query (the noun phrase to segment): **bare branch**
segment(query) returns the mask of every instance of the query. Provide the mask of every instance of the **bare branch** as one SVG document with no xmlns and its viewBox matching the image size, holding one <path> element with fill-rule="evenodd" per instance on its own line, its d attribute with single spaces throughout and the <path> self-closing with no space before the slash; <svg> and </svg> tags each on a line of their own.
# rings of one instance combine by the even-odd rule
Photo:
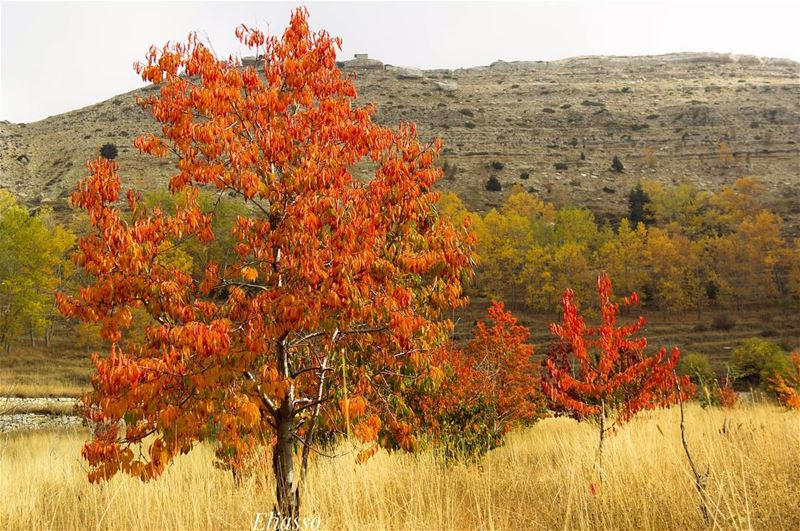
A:
<svg viewBox="0 0 800 531">
<path fill-rule="evenodd" d="M 256 383 L 256 388 L 258 396 L 262 403 L 268 411 L 271 414 L 273 418 L 277 418 L 278 413 L 277 408 L 274 403 L 261 389 L 260 384 Z M 256 379 L 250 371 L 244 371 L 244 377 L 251 381 L 256 382 Z"/>
<path fill-rule="evenodd" d="M 302 452 L 301 481 L 305 480 L 307 469 L 307 465 L 309 452 L 314 435 L 317 420 L 319 416 L 325 380 L 326 371 L 330 370 L 327 366 L 327 358 L 324 357 L 320 365 L 319 380 L 317 391 L 316 402 L 314 406 L 314 410 L 310 420 L 310 425 L 305 436 L 304 447 Z"/>
</svg>

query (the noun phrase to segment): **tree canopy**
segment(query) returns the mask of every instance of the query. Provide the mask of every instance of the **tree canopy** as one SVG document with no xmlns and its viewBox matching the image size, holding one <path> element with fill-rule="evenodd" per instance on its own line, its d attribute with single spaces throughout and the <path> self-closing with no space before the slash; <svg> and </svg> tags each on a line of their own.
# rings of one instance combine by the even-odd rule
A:
<svg viewBox="0 0 800 531">
<path fill-rule="evenodd" d="M 5 350 L 9 349 L 11 341 L 23 331 L 32 333 L 42 331 L 51 319 L 54 310 L 53 297 L 63 273 L 65 251 L 74 244 L 73 234 L 54 222 L 51 210 L 40 210 L 32 216 L 9 192 L 0 189 L 0 247 L 3 251 L 0 255 L 0 343 Z"/>
<path fill-rule="evenodd" d="M 411 123 L 393 130 L 374 124 L 372 106 L 356 107 L 354 86 L 334 65 L 340 40 L 309 29 L 306 10 L 298 9 L 280 39 L 243 25 L 236 30 L 239 40 L 261 58 L 257 66 L 242 67 L 235 59 L 220 60 L 192 34 L 187 42 L 151 49 L 136 71 L 161 90 L 140 102 L 161 125 L 160 135 L 143 135 L 134 141 L 141 153 L 177 159 L 169 190 L 180 197 L 172 211 L 147 205 L 134 190 L 125 195 L 132 218 L 128 222 L 120 212 L 121 183 L 116 162 L 100 159 L 89 163 L 90 177 L 80 182 L 72 202 L 86 211 L 94 230 L 81 240 L 73 259 L 92 279 L 78 294 L 59 296 L 60 309 L 67 315 L 101 324 L 101 334 L 112 344 L 107 356 L 95 358 L 94 390 L 84 400 L 88 417 L 96 424 L 93 439 L 83 449 L 94 479 L 106 479 L 120 470 L 145 479 L 159 475 L 173 458 L 202 440 L 214 440 L 222 464 L 238 469 L 259 445 L 272 445 L 279 511 L 291 518 L 299 509 L 299 493 L 292 452 L 296 441 L 311 449 L 316 426 L 344 426 L 364 443 L 408 446 L 409 426 L 400 390 L 421 384 L 431 349 L 447 338 L 452 324 L 441 315 L 464 302 L 461 282 L 471 276 L 473 236 L 467 224 L 455 226 L 434 207 L 440 195 L 432 189 L 442 171 L 433 164 L 442 142 L 421 143 Z M 167 255 L 193 239 L 209 249 L 222 237 L 231 242 L 226 262 L 209 252 L 200 276 Z M 218 213 L 202 206 L 200 189 L 234 198 L 247 207 L 237 212 L 234 223 L 214 226 Z M 127 336 L 133 309 L 143 309 L 149 317 L 143 339 Z M 358 165 L 372 169 L 369 180 L 354 175 Z M 148 447 L 142 454 L 130 449 L 143 443 Z"/>
</svg>

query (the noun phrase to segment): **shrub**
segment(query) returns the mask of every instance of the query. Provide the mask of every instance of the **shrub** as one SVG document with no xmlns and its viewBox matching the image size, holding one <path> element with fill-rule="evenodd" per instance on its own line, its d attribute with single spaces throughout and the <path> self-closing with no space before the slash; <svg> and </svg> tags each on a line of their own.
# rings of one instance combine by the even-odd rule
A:
<svg viewBox="0 0 800 531">
<path fill-rule="evenodd" d="M 463 108 L 458 111 L 462 115 L 470 117 L 474 117 L 474 113 L 471 109 Z"/>
<path fill-rule="evenodd" d="M 503 169 L 505 165 L 502 162 L 498 161 L 493 161 L 491 164 L 491 168 L 498 171 Z"/>
<path fill-rule="evenodd" d="M 624 171 L 624 167 L 619 158 L 616 154 L 612 159 L 611 169 L 616 172 L 620 173 Z"/>
<path fill-rule="evenodd" d="M 723 378 L 715 381 L 713 389 L 711 391 L 711 400 L 713 405 L 729 409 L 735 408 L 738 402 L 738 396 L 733 388 L 730 377 L 726 376 Z"/>
<path fill-rule="evenodd" d="M 529 172 L 527 171 L 522 171 L 519 176 L 521 180 L 522 179 L 525 180 L 529 178 L 530 176 Z"/>
<path fill-rule="evenodd" d="M 447 410 L 438 421 L 440 425 L 437 446 L 447 460 L 464 461 L 468 462 L 480 459 L 487 451 L 501 446 L 503 441 L 503 434 L 491 428 L 493 419 L 491 405 L 480 397 L 471 401 L 460 401 Z"/>
<path fill-rule="evenodd" d="M 559 171 L 563 171 L 568 169 L 568 165 L 565 163 L 564 163 L 558 162 L 560 163 L 555 163 L 554 166 L 555 170 Z"/>
<path fill-rule="evenodd" d="M 701 384 L 714 381 L 715 373 L 712 367 L 709 359 L 706 355 L 698 353 L 686 353 L 681 358 L 676 369 L 678 374 L 688 376 L 695 382 Z"/>
<path fill-rule="evenodd" d="M 450 165 L 448 161 L 445 161 L 442 167 L 443 173 L 444 178 L 448 180 L 454 180 L 459 170 L 458 166 L 454 164 Z"/>
<path fill-rule="evenodd" d="M 727 331 L 731 330 L 736 326 L 736 322 L 729 314 L 725 313 L 721 313 L 714 316 L 711 323 L 711 328 L 714 330 L 720 330 Z"/>
<path fill-rule="evenodd" d="M 475 123 L 471 122 L 466 122 L 464 125 L 465 127 L 469 129 L 473 129 L 476 127 Z"/>
<path fill-rule="evenodd" d="M 111 143 L 105 143 L 100 149 L 100 155 L 104 158 L 108 160 L 112 160 L 116 158 L 118 154 L 118 150 L 115 144 Z"/>
<path fill-rule="evenodd" d="M 783 375 L 787 373 L 789 368 L 789 356 L 778 344 L 759 338 L 751 338 L 746 340 L 732 352 L 732 365 L 742 379 L 753 385 L 766 384 L 767 380 L 775 375 Z"/>
<path fill-rule="evenodd" d="M 728 374 L 722 378 L 712 378 L 708 380 L 701 381 L 696 396 L 703 408 L 710 407 L 720 407 L 728 409 L 736 407 L 738 400 L 738 396 L 732 385 L 732 381 Z"/>
<path fill-rule="evenodd" d="M 502 190 L 502 185 L 499 181 L 496 176 L 492 175 L 487 181 L 485 186 L 486 190 L 494 192 Z"/>
</svg>

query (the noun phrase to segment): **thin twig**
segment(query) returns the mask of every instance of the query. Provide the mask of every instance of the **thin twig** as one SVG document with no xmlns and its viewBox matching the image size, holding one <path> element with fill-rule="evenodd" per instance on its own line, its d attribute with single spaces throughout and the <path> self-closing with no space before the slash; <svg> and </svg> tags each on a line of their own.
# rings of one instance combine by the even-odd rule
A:
<svg viewBox="0 0 800 531">
<path fill-rule="evenodd" d="M 680 415 L 680 429 L 682 445 L 694 477 L 695 487 L 701 499 L 700 510 L 704 521 L 707 525 L 710 519 L 709 516 L 708 503 L 706 491 L 706 487 L 708 478 L 708 471 L 704 474 L 700 473 L 690 452 L 686 438 L 685 421 L 684 402 L 679 379 L 674 372 L 675 384 L 678 395 Z"/>
</svg>

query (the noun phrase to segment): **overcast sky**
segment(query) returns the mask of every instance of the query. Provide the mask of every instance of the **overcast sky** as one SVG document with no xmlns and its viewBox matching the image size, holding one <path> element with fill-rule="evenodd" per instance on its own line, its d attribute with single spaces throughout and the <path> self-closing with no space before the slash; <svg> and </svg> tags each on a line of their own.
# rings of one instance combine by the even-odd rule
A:
<svg viewBox="0 0 800 531">
<path fill-rule="evenodd" d="M 346 3 L 342 2 L 308 3 L 313 29 L 324 29 L 343 38 L 342 60 L 362 52 L 391 64 L 433 68 L 454 68 L 489 64 L 496 60 L 549 60 L 581 55 L 640 55 L 687 51 L 718 51 L 800 59 L 800 1 L 671 1 L 657 2 L 572 2 L 476 3 L 444 2 Z M 274 33 L 281 32 L 295 3 L 221 2 L 144 3 L 4 2 L 0 5 L 0 119 L 27 123 L 98 102 L 142 85 L 131 67 L 151 45 L 184 39 L 192 29 L 208 37 L 219 55 L 246 54 L 232 32 L 239 23 L 255 24 Z"/>
</svg>

